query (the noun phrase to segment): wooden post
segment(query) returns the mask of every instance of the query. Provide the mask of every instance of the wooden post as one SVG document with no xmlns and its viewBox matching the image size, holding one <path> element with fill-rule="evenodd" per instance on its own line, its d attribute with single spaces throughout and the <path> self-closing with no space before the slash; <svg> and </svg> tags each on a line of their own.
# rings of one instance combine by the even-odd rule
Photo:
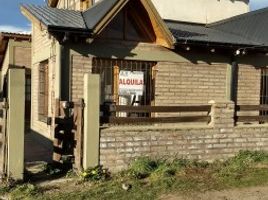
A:
<svg viewBox="0 0 268 200">
<path fill-rule="evenodd" d="M 58 138 L 59 131 L 58 129 L 59 125 L 56 124 L 54 120 L 54 135 L 53 148 L 54 149 L 53 152 L 53 160 L 55 163 L 59 163 L 61 159 L 61 155 L 58 150 L 62 148 L 62 144 L 60 140 Z M 60 100 L 58 99 L 56 99 L 55 106 L 55 114 L 54 119 L 59 117 L 60 115 Z"/>
<path fill-rule="evenodd" d="M 85 74 L 84 79 L 84 100 L 85 104 L 84 111 L 84 125 L 83 160 L 83 168 L 86 169 L 90 167 L 94 167 L 98 165 L 99 163 L 99 142 L 100 137 L 99 132 L 99 124 L 100 124 L 99 120 L 100 114 L 99 116 L 100 110 L 100 79 L 99 75 Z"/>
<path fill-rule="evenodd" d="M 8 74 L 8 102 L 9 106 L 7 127 L 8 133 L 8 154 L 7 173 L 8 177 L 12 178 L 16 180 L 23 180 L 24 166 L 24 128 L 25 124 L 24 120 L 25 112 L 25 69 L 9 69 Z"/>
<path fill-rule="evenodd" d="M 1 164 L 0 173 L 4 175 L 7 173 L 7 140 L 7 127 L 6 129 L 7 121 L 7 114 L 8 106 L 5 98 L 2 103 L 1 101 L 1 109 L 3 113 L 3 115 L 1 119 L 1 136 L 2 134 L 1 143 L 2 143 L 1 150 Z"/>
<path fill-rule="evenodd" d="M 79 104 L 74 106 L 74 114 L 76 127 L 75 138 L 76 143 L 75 150 L 75 168 L 79 170 L 83 169 L 82 168 L 82 154 L 83 134 L 83 115 L 84 101 L 81 99 L 80 98 Z"/>
</svg>

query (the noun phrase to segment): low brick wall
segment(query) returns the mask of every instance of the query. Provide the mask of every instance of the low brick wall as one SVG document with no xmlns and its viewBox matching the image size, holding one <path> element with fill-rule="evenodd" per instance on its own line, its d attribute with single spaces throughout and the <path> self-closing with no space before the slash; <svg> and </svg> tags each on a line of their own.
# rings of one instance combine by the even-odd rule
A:
<svg viewBox="0 0 268 200">
<path fill-rule="evenodd" d="M 138 157 L 143 156 L 160 157 L 169 156 L 181 158 L 198 159 L 210 161 L 217 159 L 225 159 L 233 156 L 240 150 L 268 150 L 268 125 L 248 125 L 234 126 L 234 122 L 233 118 L 234 112 L 234 106 L 232 102 L 219 102 L 212 104 L 212 120 L 211 124 L 207 125 L 185 124 L 181 125 L 177 124 L 144 126 L 124 126 L 102 128 L 100 135 L 100 164 L 108 168 L 112 171 L 118 171 L 127 168 L 131 161 Z"/>
</svg>

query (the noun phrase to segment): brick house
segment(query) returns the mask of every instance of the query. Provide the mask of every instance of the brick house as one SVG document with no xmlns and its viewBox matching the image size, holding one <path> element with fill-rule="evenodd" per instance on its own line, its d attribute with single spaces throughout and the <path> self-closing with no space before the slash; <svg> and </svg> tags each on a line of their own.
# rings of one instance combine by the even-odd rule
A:
<svg viewBox="0 0 268 200">
<path fill-rule="evenodd" d="M 7 77 L 7 73 L 9 68 L 13 68 L 22 67 L 26 69 L 26 95 L 25 93 L 26 100 L 25 104 L 26 108 L 26 120 L 30 122 L 31 106 L 31 35 L 27 34 L 16 33 L 4 32 L 0 32 L 0 61 L 1 73 L 0 80 L 1 91 L 6 91 L 5 85 L 5 81 Z M 6 94 L 2 94 L 6 97 Z"/>
<path fill-rule="evenodd" d="M 31 126 L 33 130 L 52 140 L 53 138 L 51 127 L 46 124 L 46 118 L 55 115 L 54 105 L 56 98 L 67 101 L 76 101 L 83 96 L 83 75 L 87 73 L 99 74 L 101 79 L 101 104 L 108 102 L 114 102 L 118 105 L 141 105 L 164 106 L 189 105 L 205 105 L 211 100 L 230 100 L 237 104 L 256 105 L 267 103 L 267 70 L 268 60 L 266 55 L 268 43 L 266 28 L 265 17 L 268 13 L 268 9 L 246 13 L 216 22 L 207 24 L 182 22 L 172 19 L 164 20 L 159 14 L 153 3 L 149 0 L 103 0 L 93 4 L 91 1 L 60 1 L 50 0 L 47 6 L 22 5 L 21 11 L 32 23 L 32 111 Z M 136 89 L 142 93 L 128 94 L 124 93 L 119 81 L 124 74 L 130 74 L 137 79 L 142 81 L 143 89 Z M 110 137 L 104 134 L 108 142 Z"/>
</svg>

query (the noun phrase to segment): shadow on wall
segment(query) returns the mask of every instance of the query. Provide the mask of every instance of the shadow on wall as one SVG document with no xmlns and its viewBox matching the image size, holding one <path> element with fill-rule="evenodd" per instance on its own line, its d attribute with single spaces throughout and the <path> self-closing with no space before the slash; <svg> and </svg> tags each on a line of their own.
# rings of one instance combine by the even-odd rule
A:
<svg viewBox="0 0 268 200">
<path fill-rule="evenodd" d="M 53 142 L 36 132 L 32 130 L 29 130 L 31 131 L 26 134 L 25 135 L 25 147 L 24 145 L 25 153 L 25 162 L 31 162 L 42 161 L 50 163 L 52 162 L 53 148 Z"/>
<path fill-rule="evenodd" d="M 71 49 L 72 49 L 82 55 L 85 56 L 91 55 L 96 57 L 105 58 L 113 58 L 120 59 L 131 58 L 136 56 L 137 55 L 131 51 L 136 48 L 138 46 L 138 42 L 126 42 L 124 45 L 121 41 L 121 43 L 112 42 L 106 43 L 106 41 L 101 41 L 95 40 L 92 44 L 88 45 L 72 45 Z"/>
</svg>

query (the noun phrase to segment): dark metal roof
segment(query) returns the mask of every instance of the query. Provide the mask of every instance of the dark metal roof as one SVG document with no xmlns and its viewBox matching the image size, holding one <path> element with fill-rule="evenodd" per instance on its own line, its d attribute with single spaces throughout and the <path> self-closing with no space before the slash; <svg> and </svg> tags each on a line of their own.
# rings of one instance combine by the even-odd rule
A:
<svg viewBox="0 0 268 200">
<path fill-rule="evenodd" d="M 262 9 L 250 12 L 240 15 L 227 19 L 214 23 L 208 25 L 209 28 L 220 30 L 225 32 L 234 34 L 239 35 L 246 38 L 250 40 L 254 40 L 266 45 L 267 47 L 268 43 L 268 8 L 263 8 L 265 9 Z"/>
<path fill-rule="evenodd" d="M 210 44 L 224 46 L 222 45 L 233 46 L 264 46 L 268 46 L 268 8 L 257 11 L 251 12 L 234 17 L 215 23 L 207 25 L 186 23 L 175 21 L 165 21 L 168 27 L 178 43 L 188 43 Z M 103 0 L 84 12 L 62 9 L 53 8 L 45 6 L 24 5 L 23 7 L 51 30 L 55 29 L 63 31 L 72 29 L 73 30 L 89 33 L 91 33 L 96 26 L 116 4 L 124 1 L 118 0 Z"/>
<path fill-rule="evenodd" d="M 209 44 L 207 43 L 227 45 L 248 45 L 252 46 L 261 45 L 261 43 L 259 43 L 253 40 L 249 40 L 246 38 L 241 36 L 215 29 L 209 28 L 202 24 L 193 24 L 181 22 L 173 21 L 166 21 L 166 23 L 178 43 L 202 43 Z"/>
<path fill-rule="evenodd" d="M 87 28 L 86 26 L 83 18 L 81 12 L 72 10 L 61 9 L 53 8 L 47 6 L 27 5 L 23 5 L 24 10 L 25 9 L 29 12 L 39 20 L 45 25 L 48 27 L 60 28 L 73 29 L 82 30 L 86 30 Z"/>
<path fill-rule="evenodd" d="M 116 4 L 119 0 L 103 0 L 97 3 L 92 7 L 86 11 L 82 13 L 84 20 L 88 29 L 92 30 L 105 16 Z"/>
</svg>

